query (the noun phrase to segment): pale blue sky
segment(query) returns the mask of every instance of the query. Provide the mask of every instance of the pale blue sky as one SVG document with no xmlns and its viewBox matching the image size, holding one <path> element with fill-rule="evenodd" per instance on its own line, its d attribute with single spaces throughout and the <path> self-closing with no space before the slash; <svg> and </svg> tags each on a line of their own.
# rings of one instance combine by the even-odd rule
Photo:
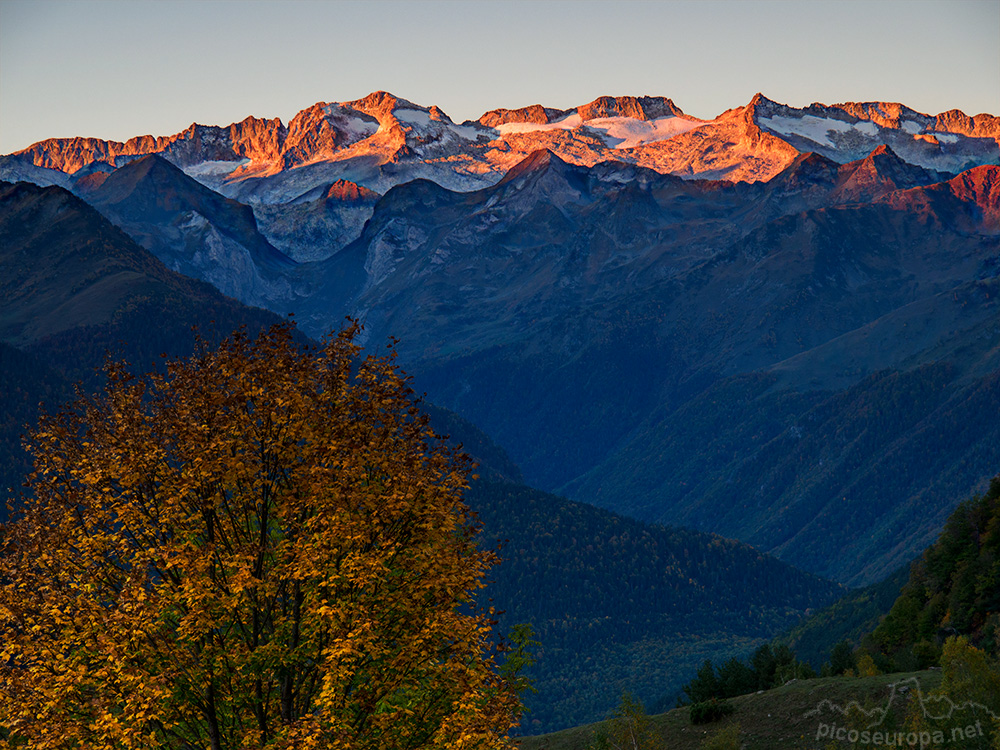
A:
<svg viewBox="0 0 1000 750">
<path fill-rule="evenodd" d="M 665 95 L 688 113 L 707 119 L 748 101 L 756 91 L 790 105 L 878 100 L 899 101 L 929 114 L 953 108 L 1000 115 L 1000 0 L 755 0 L 515 1 L 355 2 L 341 0 L 0 0 L 0 153 L 9 153 L 43 138 L 80 135 L 122 140 L 140 134 L 169 135 L 194 122 L 225 125 L 249 115 L 288 118 L 317 101 L 344 101 L 381 89 L 426 106 L 437 104 L 456 121 L 479 117 L 486 109 L 540 104 L 565 108 L 585 103 L 600 95 Z"/>
</svg>

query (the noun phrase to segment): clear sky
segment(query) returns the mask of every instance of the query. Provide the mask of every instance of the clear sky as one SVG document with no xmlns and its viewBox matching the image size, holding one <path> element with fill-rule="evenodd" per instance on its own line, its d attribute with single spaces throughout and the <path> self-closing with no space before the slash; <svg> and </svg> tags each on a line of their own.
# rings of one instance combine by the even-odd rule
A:
<svg viewBox="0 0 1000 750">
<path fill-rule="evenodd" d="M 1000 115 L 1000 0 L 598 0 L 500 1 L 202 0 L 0 0 L 0 153 L 9 153 L 46 137 L 89 136 L 120 140 L 139 134 L 173 135 L 193 122 L 226 125 L 250 115 L 288 118 L 316 101 L 346 101 L 382 89 L 425 106 L 438 105 L 456 121 L 477 117 L 487 109 L 535 104 L 569 109 L 603 95 L 664 95 L 686 112 L 705 119 L 748 102 L 755 91 L 792 106 L 849 101 L 898 101 L 930 115 L 953 108 Z"/>
</svg>

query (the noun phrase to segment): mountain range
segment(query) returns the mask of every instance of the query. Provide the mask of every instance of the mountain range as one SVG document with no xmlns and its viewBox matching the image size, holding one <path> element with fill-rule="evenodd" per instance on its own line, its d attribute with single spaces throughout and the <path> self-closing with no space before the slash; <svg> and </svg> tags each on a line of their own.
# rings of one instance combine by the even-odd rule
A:
<svg viewBox="0 0 1000 750">
<path fill-rule="evenodd" d="M 602 97 L 568 111 L 539 105 L 485 112 L 480 118 L 457 124 L 436 106 L 424 107 L 382 91 L 354 101 L 316 104 L 298 113 L 287 125 L 276 119 L 247 118 L 226 127 L 195 125 L 173 136 L 140 136 L 123 143 L 92 138 L 48 139 L 0 160 L 0 177 L 63 185 L 109 171 L 145 154 L 159 153 L 198 180 L 228 196 L 250 203 L 286 203 L 321 185 L 346 179 L 382 194 L 390 187 L 422 177 L 451 189 L 467 190 L 494 185 L 516 164 L 538 149 L 547 149 L 566 161 L 586 167 L 611 160 L 684 177 L 752 182 L 769 179 L 790 165 L 799 153 L 814 152 L 841 163 L 858 160 L 883 143 L 913 165 L 950 172 L 997 160 L 1000 118 L 984 114 L 971 117 L 955 109 L 932 117 L 896 103 L 851 103 L 793 108 L 757 95 L 746 105 L 735 107 L 708 121 L 688 116 L 667 97 Z"/>
<path fill-rule="evenodd" d="M 646 520 L 690 526 L 744 540 L 807 570 L 851 584 L 872 584 L 917 554 L 932 539 L 950 510 L 1000 466 L 1000 430 L 988 416 L 1000 402 L 1000 118 L 950 111 L 932 117 L 891 102 L 786 107 L 761 95 L 708 121 L 691 118 L 665 97 L 603 97 L 569 111 L 538 105 L 490 112 L 458 125 L 441 112 L 379 91 L 358 101 L 314 104 L 287 123 L 250 117 L 226 128 L 195 125 L 176 136 L 135 138 L 123 143 L 83 138 L 47 140 L 0 159 L 0 176 L 69 187 L 175 271 L 205 280 L 232 297 L 295 318 L 314 337 L 338 327 L 346 314 L 362 319 L 371 346 L 396 336 L 400 360 L 431 400 L 468 418 L 505 449 L 531 485 Z"/>
</svg>

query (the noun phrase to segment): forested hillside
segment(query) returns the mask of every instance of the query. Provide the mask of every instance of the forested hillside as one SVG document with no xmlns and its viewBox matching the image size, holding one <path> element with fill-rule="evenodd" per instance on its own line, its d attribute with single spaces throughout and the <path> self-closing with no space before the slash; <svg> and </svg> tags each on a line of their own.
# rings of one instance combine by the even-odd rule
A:
<svg viewBox="0 0 1000 750">
<path fill-rule="evenodd" d="M 494 572 L 487 592 L 505 612 L 501 619 L 507 630 L 515 623 L 531 623 L 539 641 L 538 662 L 529 672 L 539 693 L 525 697 L 531 712 L 523 726 L 528 732 L 545 731 L 599 718 L 612 708 L 625 691 L 650 704 L 666 696 L 675 696 L 706 658 L 721 660 L 745 654 L 813 609 L 835 600 L 844 590 L 816 577 L 799 571 L 744 544 L 690 530 L 649 525 L 519 485 L 481 480 L 470 489 L 469 501 L 484 524 L 483 543 L 500 539 L 503 562 Z"/>
<path fill-rule="evenodd" d="M 909 577 L 909 565 L 901 568 L 884 580 L 866 587 L 852 590 L 832 604 L 817 611 L 777 639 L 779 643 L 787 644 L 801 661 L 808 663 L 818 673 L 824 663 L 829 662 L 834 648 L 841 643 L 857 643 L 874 630 L 889 611 Z"/>
<path fill-rule="evenodd" d="M 1000 411 L 1000 376 L 994 373 L 967 378 L 953 362 L 936 361 L 905 371 L 880 371 L 843 390 L 782 390 L 779 372 L 735 376 L 715 384 L 679 408 L 662 407 L 650 417 L 628 447 L 601 469 L 573 486 L 570 493 L 643 519 L 677 522 L 738 537 L 827 576 L 857 584 L 873 583 L 905 564 L 935 539 L 955 499 L 995 468 L 1000 446 L 1000 425 L 992 416 Z M 1000 285 L 991 285 L 993 299 L 1000 299 Z M 975 333 L 966 336 L 970 350 L 977 338 Z"/>
<path fill-rule="evenodd" d="M 911 568 L 909 579 L 887 615 L 872 633 L 872 640 L 893 665 L 904 668 L 914 661 L 934 661 L 939 653 L 941 639 L 950 635 L 965 636 L 975 645 L 994 655 L 1000 654 L 1000 476 L 993 479 L 988 491 L 963 503 L 952 513 L 938 539 Z"/>
<path fill-rule="evenodd" d="M 640 705 L 624 701 L 609 721 L 521 741 L 525 750 L 582 750 L 625 737 L 635 737 L 642 748 L 747 748 L 763 750 L 825 749 L 836 739 L 851 747 L 907 745 L 942 746 L 952 743 L 977 750 L 994 750 L 1000 739 L 1000 579 L 1000 475 L 985 492 L 958 505 L 934 543 L 917 560 L 877 584 L 851 592 L 802 621 L 774 643 L 757 649 L 750 658 L 704 663 L 684 689 L 691 705 L 648 718 Z M 813 663 L 821 677 L 798 659 Z"/>
</svg>

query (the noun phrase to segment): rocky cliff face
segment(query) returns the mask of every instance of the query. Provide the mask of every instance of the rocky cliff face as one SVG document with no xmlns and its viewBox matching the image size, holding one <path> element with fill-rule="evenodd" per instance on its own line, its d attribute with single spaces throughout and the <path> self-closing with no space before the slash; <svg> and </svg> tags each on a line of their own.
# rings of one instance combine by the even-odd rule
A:
<svg viewBox="0 0 1000 750">
<path fill-rule="evenodd" d="M 298 262 L 322 261 L 331 257 L 359 237 L 366 222 L 372 215 L 375 204 L 381 195 L 347 180 L 338 180 L 332 184 L 318 186 L 290 204 L 258 204 L 254 209 L 260 229 L 273 245 Z"/>
<path fill-rule="evenodd" d="M 288 132 L 278 119 L 268 120 L 249 117 L 226 128 L 194 124 L 177 135 L 160 137 L 142 136 L 130 139 L 124 143 L 90 138 L 51 139 L 40 142 L 17 154 L 35 166 L 59 171 L 71 175 L 96 162 L 118 167 L 130 159 L 152 154 L 162 154 L 179 166 L 191 166 L 213 161 L 236 162 L 246 159 L 262 162 L 275 159 Z"/>
<path fill-rule="evenodd" d="M 478 119 L 479 123 L 488 128 L 494 128 L 500 125 L 511 123 L 528 123 L 544 125 L 564 117 L 567 113 L 562 110 L 546 108 L 539 104 L 516 109 L 497 109 L 487 112 Z"/>
<path fill-rule="evenodd" d="M 815 151 L 837 161 L 848 161 L 861 158 L 879 144 L 886 145 L 908 163 L 939 171 L 956 173 L 976 164 L 998 163 L 998 137 L 1000 133 L 1000 118 L 990 115 L 977 115 L 974 119 L 954 110 L 933 117 L 915 111 L 901 104 L 880 102 L 829 105 L 815 104 L 799 110 L 757 96 L 754 118 L 758 125 L 781 138 L 801 151 Z"/>
</svg>

